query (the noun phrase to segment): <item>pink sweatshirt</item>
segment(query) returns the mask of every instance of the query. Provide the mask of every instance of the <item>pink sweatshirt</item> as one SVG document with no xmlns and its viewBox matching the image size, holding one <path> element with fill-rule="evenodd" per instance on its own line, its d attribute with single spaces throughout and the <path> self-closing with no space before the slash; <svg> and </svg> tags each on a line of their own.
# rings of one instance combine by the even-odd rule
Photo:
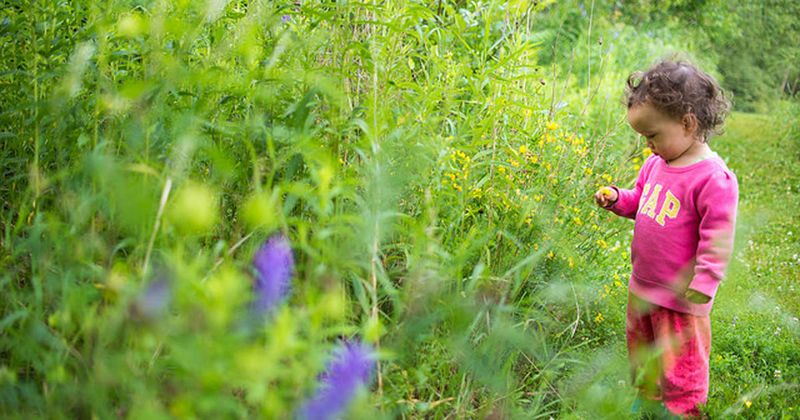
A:
<svg viewBox="0 0 800 420">
<path fill-rule="evenodd" d="M 653 155 L 644 162 L 633 190 L 615 188 L 620 198 L 608 209 L 621 216 L 636 219 L 631 249 L 632 273 L 629 283 L 630 292 L 651 303 L 677 311 L 697 315 L 710 314 L 713 299 L 732 253 L 735 222 L 738 199 L 738 185 L 736 177 L 717 155 L 685 167 L 671 167 L 660 157 Z M 687 287 L 712 298 L 707 304 L 694 304 L 683 297 Z"/>
</svg>

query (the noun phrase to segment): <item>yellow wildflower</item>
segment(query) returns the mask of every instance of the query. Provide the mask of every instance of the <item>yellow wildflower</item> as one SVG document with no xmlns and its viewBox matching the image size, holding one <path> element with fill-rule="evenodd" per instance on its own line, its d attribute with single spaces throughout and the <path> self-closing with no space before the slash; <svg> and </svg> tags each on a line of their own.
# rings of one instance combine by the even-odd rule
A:
<svg viewBox="0 0 800 420">
<path fill-rule="evenodd" d="M 525 154 L 527 152 L 527 148 L 526 145 L 521 145 L 519 148 L 519 153 L 521 154 Z"/>
<path fill-rule="evenodd" d="M 557 130 L 559 128 L 559 124 L 557 122 L 553 121 L 552 121 L 547 124 L 546 128 L 551 131 Z"/>
<path fill-rule="evenodd" d="M 753 403 L 749 400 L 746 400 L 744 404 L 745 404 L 746 408 L 750 408 L 752 404 Z"/>
<path fill-rule="evenodd" d="M 652 150 L 649 148 L 644 148 L 642 152 L 642 156 L 645 158 L 650 157 L 648 156 L 652 155 Z"/>
<path fill-rule="evenodd" d="M 610 184 L 612 182 L 612 178 L 609 174 L 605 173 L 600 177 L 605 181 L 605 182 Z"/>
<path fill-rule="evenodd" d="M 594 320 L 596 324 L 597 323 L 601 323 L 604 319 L 604 318 L 601 312 L 598 312 Z"/>
<path fill-rule="evenodd" d="M 534 164 L 538 163 L 539 160 L 538 155 L 531 155 L 529 160 Z"/>
<path fill-rule="evenodd" d="M 608 245 L 603 239 L 598 239 L 596 242 L 599 247 L 603 249 L 605 249 L 609 246 Z"/>
</svg>

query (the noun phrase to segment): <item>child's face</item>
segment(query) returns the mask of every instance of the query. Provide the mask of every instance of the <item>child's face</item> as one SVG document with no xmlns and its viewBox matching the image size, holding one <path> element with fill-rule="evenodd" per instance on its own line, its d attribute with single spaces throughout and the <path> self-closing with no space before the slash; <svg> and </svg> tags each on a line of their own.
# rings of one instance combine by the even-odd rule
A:
<svg viewBox="0 0 800 420">
<path fill-rule="evenodd" d="M 669 162 L 682 154 L 697 141 L 696 132 L 696 121 L 687 114 L 682 120 L 677 120 L 663 113 L 652 106 L 649 101 L 641 104 L 635 105 L 628 109 L 627 117 L 629 123 L 633 129 L 645 137 L 647 146 L 653 153 Z"/>
</svg>

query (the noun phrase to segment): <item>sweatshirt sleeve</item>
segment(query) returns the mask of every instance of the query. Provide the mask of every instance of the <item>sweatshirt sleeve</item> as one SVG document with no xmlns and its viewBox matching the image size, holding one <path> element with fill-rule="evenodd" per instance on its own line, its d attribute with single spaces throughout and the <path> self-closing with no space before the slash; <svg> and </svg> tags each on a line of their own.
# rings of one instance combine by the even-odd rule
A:
<svg viewBox="0 0 800 420">
<path fill-rule="evenodd" d="M 735 175 L 726 171 L 721 171 L 714 174 L 703 187 L 700 191 L 697 198 L 697 207 L 700 218 L 699 229 L 699 240 L 693 277 L 688 288 L 713 298 L 723 277 L 732 253 L 738 200 L 738 184 Z"/>
<path fill-rule="evenodd" d="M 653 154 L 642 166 L 633 189 L 623 189 L 619 188 L 615 185 L 610 186 L 618 193 L 618 200 L 611 206 L 606 208 L 616 214 L 623 217 L 634 219 L 637 213 L 644 183 L 652 163 L 652 159 L 656 157 Z"/>
</svg>

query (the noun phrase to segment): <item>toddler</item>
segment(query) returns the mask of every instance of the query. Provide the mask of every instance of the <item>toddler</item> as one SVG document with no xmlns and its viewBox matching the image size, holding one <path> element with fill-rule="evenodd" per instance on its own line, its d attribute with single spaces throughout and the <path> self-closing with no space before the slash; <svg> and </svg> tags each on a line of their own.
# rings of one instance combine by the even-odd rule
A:
<svg viewBox="0 0 800 420">
<path fill-rule="evenodd" d="M 731 255 L 738 197 L 737 178 L 708 144 L 710 135 L 716 133 L 730 105 L 714 79 L 691 64 L 684 62 L 662 61 L 643 73 L 633 73 L 626 82 L 627 118 L 632 128 L 643 136 L 652 154 L 642 165 L 633 189 L 624 189 L 613 186 L 601 188 L 594 197 L 597 204 L 618 215 L 636 220 L 631 248 L 632 273 L 629 282 L 626 330 L 627 343 L 633 382 L 645 400 L 659 400 L 673 415 L 696 416 L 700 414 L 699 405 L 707 403 L 711 333 L 709 315 L 717 289 Z"/>
</svg>

